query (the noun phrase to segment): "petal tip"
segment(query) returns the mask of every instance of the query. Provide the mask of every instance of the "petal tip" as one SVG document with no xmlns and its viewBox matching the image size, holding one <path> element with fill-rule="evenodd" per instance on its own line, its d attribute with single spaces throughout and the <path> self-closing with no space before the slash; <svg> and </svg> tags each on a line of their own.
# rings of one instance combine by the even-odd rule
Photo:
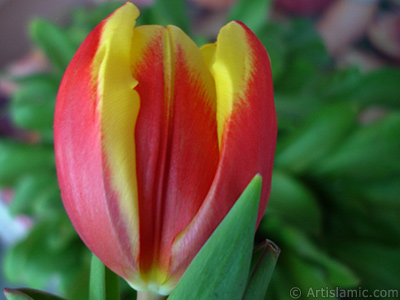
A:
<svg viewBox="0 0 400 300">
<path fill-rule="evenodd" d="M 130 14 L 133 18 L 137 19 L 140 14 L 140 12 L 136 5 L 134 3 L 127 1 L 127 2 L 117 9 L 113 14 L 123 12 L 121 11 L 128 13 L 126 14 Z"/>
</svg>

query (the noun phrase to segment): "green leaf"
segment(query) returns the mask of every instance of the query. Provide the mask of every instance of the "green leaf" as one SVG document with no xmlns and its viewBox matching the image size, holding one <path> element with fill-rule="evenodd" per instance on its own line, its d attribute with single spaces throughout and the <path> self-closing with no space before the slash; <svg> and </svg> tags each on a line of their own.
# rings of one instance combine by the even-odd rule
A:
<svg viewBox="0 0 400 300">
<path fill-rule="evenodd" d="M 186 1 L 182 0 L 170 0 L 166 1 L 162 0 L 157 0 L 153 5 L 143 11 L 138 21 L 142 24 L 157 24 L 165 26 L 170 25 L 174 25 L 182 29 L 185 33 L 189 34 L 190 29 L 190 21 L 187 13 L 186 12 Z"/>
<path fill-rule="evenodd" d="M 323 157 L 346 136 L 350 130 L 355 124 L 356 118 L 356 110 L 352 105 L 344 104 L 336 104 L 325 108 L 317 112 L 311 117 L 297 130 L 291 135 L 287 137 L 277 146 L 276 166 L 285 170 L 289 170 L 292 172 L 299 173 L 304 171 Z"/>
<path fill-rule="evenodd" d="M 241 299 L 245 289 L 250 267 L 251 257 L 262 181 L 261 177 L 257 175 L 248 186 L 225 218 L 217 228 L 206 243 L 193 260 L 176 287 L 168 299 L 173 300 L 189 299 L 204 300 L 214 299 L 227 300 Z"/>
<path fill-rule="evenodd" d="M 275 269 L 271 282 L 270 286 L 267 291 L 267 294 L 265 298 L 266 300 L 270 299 L 289 300 L 293 300 L 293 297 L 291 297 L 290 291 L 295 285 L 290 279 L 288 275 L 288 271 L 286 269 L 282 270 L 283 268 L 278 265 Z"/>
<path fill-rule="evenodd" d="M 353 100 L 364 105 L 376 104 L 385 106 L 389 107 L 400 108 L 400 90 L 398 84 L 400 80 L 400 70 L 396 68 L 390 68 L 388 67 L 379 69 L 364 76 L 359 85 L 355 90 L 355 95 L 353 96 Z"/>
<path fill-rule="evenodd" d="M 10 211 L 13 215 L 22 214 L 30 215 L 34 214 L 38 215 L 55 213 L 63 209 L 61 200 L 59 195 L 60 193 L 58 188 L 57 179 L 53 172 L 33 172 L 20 177 L 14 187 L 14 197 L 9 207 Z"/>
<path fill-rule="evenodd" d="M 228 21 L 236 20 L 240 21 L 244 23 L 252 30 L 257 34 L 260 29 L 265 25 L 270 9 L 273 0 L 238 0 L 231 10 L 228 17 Z"/>
<path fill-rule="evenodd" d="M 325 94 L 331 99 L 338 99 L 340 100 L 347 99 L 364 107 L 370 105 L 375 105 L 392 108 L 399 108 L 400 104 L 399 100 L 400 96 L 400 90 L 398 87 L 398 83 L 400 79 L 400 70 L 395 68 L 385 67 L 371 72 L 367 74 L 363 74 L 358 68 L 350 68 L 333 72 L 326 79 L 321 82 L 322 84 L 319 88 L 321 89 L 321 93 Z"/>
<path fill-rule="evenodd" d="M 52 131 L 53 123 L 53 118 L 55 107 L 55 102 L 57 91 L 57 86 L 50 82 L 46 81 L 37 81 L 23 86 L 14 93 L 11 103 L 10 112 L 13 121 L 17 126 L 26 129 L 45 131 Z"/>
<path fill-rule="evenodd" d="M 274 215 L 267 218 L 264 218 L 260 225 L 259 230 L 266 235 L 271 236 L 278 241 L 282 249 L 282 254 L 280 258 L 280 265 L 285 264 L 287 255 L 294 256 L 298 259 L 307 262 L 313 270 L 318 273 L 317 275 L 321 281 L 332 286 L 349 287 L 354 287 L 359 283 L 359 279 L 349 267 L 333 257 L 332 257 L 327 254 L 325 249 L 320 247 L 301 231 L 296 228 L 288 226 L 276 217 Z M 286 269 L 290 268 L 290 263 L 289 265 L 285 265 L 285 272 L 289 272 Z"/>
<path fill-rule="evenodd" d="M 40 170 L 55 169 L 54 154 L 52 147 L 47 147 L 36 145 L 28 145 L 4 139 L 0 139 L 0 186 L 6 186 L 11 185 L 23 174 Z"/>
<path fill-rule="evenodd" d="M 389 247 L 389 246 L 377 244 L 370 240 L 364 241 L 356 241 L 352 237 L 351 239 L 332 244 L 330 248 L 339 258 L 353 268 L 361 276 L 363 285 L 367 285 L 372 289 L 382 289 L 380 290 L 398 289 L 399 285 L 400 271 L 398 267 L 400 265 L 399 246 Z"/>
<path fill-rule="evenodd" d="M 400 176 L 399 176 L 379 182 L 375 182 L 368 184 L 364 184 L 358 187 L 362 190 L 360 192 L 373 208 L 378 209 L 383 209 L 394 210 L 400 212 L 400 203 L 399 199 L 400 191 Z"/>
<path fill-rule="evenodd" d="M 272 242 L 267 240 L 255 249 L 253 255 L 250 279 L 247 285 L 243 299 L 244 300 L 260 300 L 264 299 L 270 281 L 277 261 L 280 253 L 280 249 Z"/>
<path fill-rule="evenodd" d="M 60 82 L 57 77 L 52 74 L 48 73 L 34 73 L 36 74 L 32 74 L 21 76 L 10 76 L 10 79 L 15 82 L 22 86 L 31 85 L 42 85 L 47 87 L 51 87 L 52 86 L 56 92 L 60 83 Z"/>
<path fill-rule="evenodd" d="M 296 92 L 292 93 L 280 92 L 277 89 L 274 96 L 276 109 L 278 116 L 278 126 L 282 128 L 282 122 L 289 124 L 288 128 L 295 126 L 309 116 L 310 114 L 315 113 L 324 106 L 324 102 L 321 101 L 321 99 L 314 95 Z M 282 76 L 284 77 L 284 73 Z"/>
<path fill-rule="evenodd" d="M 7 250 L 4 257 L 4 273 L 10 282 L 23 282 L 30 287 L 38 289 L 43 289 L 48 282 L 50 277 L 61 273 L 68 272 L 78 267 L 81 263 L 80 258 L 83 247 L 75 233 L 66 216 L 55 215 L 48 217 L 47 221 L 37 222 L 26 238 Z"/>
<path fill-rule="evenodd" d="M 287 94 L 293 93 L 298 97 L 300 92 L 306 97 L 317 97 L 321 102 L 320 95 L 315 94 L 315 84 L 320 81 L 324 68 L 327 67 L 330 60 L 321 38 L 316 31 L 311 21 L 299 20 L 293 20 L 285 34 L 285 49 L 287 53 L 287 58 L 284 71 L 281 75 L 282 80 L 275 82 L 274 87 L 275 91 Z"/>
<path fill-rule="evenodd" d="M 378 121 L 361 126 L 350 135 L 337 150 L 333 152 L 318 163 L 314 167 L 316 171 L 315 176 L 327 175 L 331 177 L 335 177 L 345 179 L 351 179 L 359 182 L 385 179 L 396 174 L 400 174 L 400 141 L 399 137 L 400 127 L 400 113 L 391 113 Z"/>
<path fill-rule="evenodd" d="M 90 273 L 90 259 L 92 255 L 88 250 L 82 252 L 81 256 L 89 256 L 88 260 L 84 259 L 79 268 L 75 269 L 70 272 L 63 273 L 60 279 L 60 289 L 65 298 L 73 300 L 88 300 L 89 295 Z"/>
<path fill-rule="evenodd" d="M 91 9 L 83 8 L 79 8 L 72 12 L 72 23 L 74 26 L 85 27 L 89 27 L 89 30 L 92 29 L 111 14 L 125 3 L 124 1 L 115 1 L 111 2 L 104 2 L 90 8 Z"/>
<path fill-rule="evenodd" d="M 320 70 L 322 66 L 326 66 L 329 62 L 329 56 L 324 45 L 324 43 L 321 37 L 317 32 L 313 23 L 311 20 L 303 19 L 294 19 L 290 24 L 289 33 L 287 37 L 288 47 L 293 59 L 296 60 L 300 58 L 306 62 L 311 66 L 316 69 Z M 296 74 L 291 74 L 294 76 Z"/>
<path fill-rule="evenodd" d="M 398 220 L 399 210 L 386 207 L 372 206 L 361 197 L 361 199 L 354 196 L 343 196 L 345 197 L 335 210 L 330 212 L 329 226 L 332 231 L 329 235 L 329 239 L 333 239 L 340 245 L 344 240 L 356 237 L 371 241 L 378 244 L 390 245 L 395 247 L 399 246 L 398 239 L 400 235 L 400 228 Z M 355 202 L 359 205 L 346 205 Z M 338 197 L 336 202 L 340 201 L 339 194 Z M 352 198 L 352 202 L 348 200 Z"/>
<path fill-rule="evenodd" d="M 85 8 L 79 8 L 72 12 L 71 19 L 71 25 L 66 28 L 65 31 L 74 47 L 78 48 L 79 46 L 90 32 L 102 21 L 106 18 L 118 8 L 125 3 L 122 1 L 113 1 L 111 2 L 103 2 L 89 9 Z"/>
<path fill-rule="evenodd" d="M 350 67 L 345 69 L 335 70 L 328 72 L 321 77 L 318 83 L 315 87 L 318 94 L 332 101 L 337 100 L 341 100 L 352 99 L 355 91 L 359 86 L 363 75 L 360 70 L 356 67 Z"/>
<path fill-rule="evenodd" d="M 274 81 L 275 82 L 280 79 L 285 69 L 287 61 L 287 49 L 285 41 L 286 30 L 281 24 L 273 23 L 269 23 L 260 30 L 257 36 L 263 44 L 267 51 L 271 61 L 271 69 Z"/>
<path fill-rule="evenodd" d="M 6 288 L 4 291 L 5 297 L 6 295 L 7 300 L 63 300 L 63 298 L 47 293 L 38 290 L 22 288 L 18 289 L 12 289 Z"/>
<path fill-rule="evenodd" d="M 326 280 L 324 274 L 324 270 L 318 266 L 300 258 L 290 253 L 286 258 L 287 271 L 287 276 L 291 276 L 294 284 L 291 289 L 286 291 L 290 296 L 293 292 L 293 288 L 297 288 L 301 293 L 301 298 L 296 296 L 300 294 L 294 294 L 296 297 L 296 299 L 302 299 L 306 300 L 310 299 L 309 292 L 313 293 L 313 291 L 329 288 L 333 288 Z M 334 297 L 325 297 L 320 294 L 311 294 L 313 295 L 312 299 L 322 300 L 327 299 L 337 299 Z"/>
<path fill-rule="evenodd" d="M 280 217 L 285 223 L 290 224 L 307 232 L 315 234 L 319 233 L 321 228 L 321 209 L 318 204 L 316 198 L 310 190 L 301 182 L 294 177 L 284 172 L 278 170 L 274 170 L 272 178 L 272 182 L 270 198 L 268 204 L 268 208 L 266 211 L 266 216 L 272 216 L 272 215 Z"/>
<path fill-rule="evenodd" d="M 55 25 L 48 21 L 43 19 L 35 19 L 30 25 L 30 34 L 33 40 L 37 46 L 39 46 L 49 59 L 57 70 L 62 72 L 66 69 L 76 50 L 76 48 L 73 43 L 65 32 Z"/>
<path fill-rule="evenodd" d="M 310 85 L 319 77 L 318 70 L 315 66 L 302 56 L 292 58 L 292 61 L 288 62 L 285 69 L 285 72 L 281 75 L 284 79 L 277 82 L 276 87 L 276 91 L 283 91 L 286 93 L 293 93 L 298 95 L 300 93 L 305 93 L 306 96 L 310 96 L 308 90 L 310 90 Z M 289 53 L 288 55 L 290 58 L 291 56 Z"/>
<path fill-rule="evenodd" d="M 349 268 L 338 261 L 330 257 L 320 249 L 315 246 L 303 233 L 298 230 L 287 227 L 281 233 L 281 234 L 286 246 L 287 244 L 291 249 L 291 253 L 296 253 L 298 257 L 304 259 L 305 261 L 312 262 L 317 266 L 319 266 L 320 272 L 323 272 L 325 281 L 332 286 L 349 287 L 354 287 L 359 283 L 359 279 Z"/>
<path fill-rule="evenodd" d="M 119 279 L 117 275 L 110 270 L 93 254 L 92 259 L 90 275 L 89 300 L 110 300 L 119 299 Z"/>
</svg>

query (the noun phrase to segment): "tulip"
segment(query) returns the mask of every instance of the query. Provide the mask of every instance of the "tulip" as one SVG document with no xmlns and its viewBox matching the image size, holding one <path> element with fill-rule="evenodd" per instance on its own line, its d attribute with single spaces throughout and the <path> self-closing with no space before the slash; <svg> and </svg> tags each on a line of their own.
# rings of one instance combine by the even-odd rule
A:
<svg viewBox="0 0 400 300">
<path fill-rule="evenodd" d="M 89 249 L 109 268 L 136 289 L 166 295 L 170 293 L 194 257 L 226 215 L 252 178 L 259 173 L 263 178 L 262 195 L 257 222 L 262 218 L 270 191 L 271 176 L 276 139 L 276 115 L 274 107 L 271 72 L 267 52 L 255 35 L 241 22 L 231 22 L 222 29 L 216 43 L 199 47 L 176 26 L 163 27 L 154 25 L 133 28 L 140 11 L 132 4 L 126 3 L 95 28 L 82 44 L 69 65 L 63 78 L 57 98 L 54 129 L 57 171 L 64 206 L 76 230 Z"/>
</svg>

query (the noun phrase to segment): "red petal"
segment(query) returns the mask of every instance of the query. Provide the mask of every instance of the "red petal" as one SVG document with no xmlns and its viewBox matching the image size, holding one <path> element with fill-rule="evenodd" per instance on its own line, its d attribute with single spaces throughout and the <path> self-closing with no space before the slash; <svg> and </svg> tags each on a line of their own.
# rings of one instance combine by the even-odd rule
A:
<svg viewBox="0 0 400 300">
<path fill-rule="evenodd" d="M 136 141 L 139 195 L 140 227 L 140 264 L 142 272 L 148 272 L 156 265 L 167 272 L 169 266 L 172 243 L 176 235 L 190 223 L 206 197 L 216 171 L 219 156 L 215 112 L 215 92 L 212 78 L 199 49 L 182 31 L 175 27 L 161 28 L 140 27 L 135 30 L 134 40 L 135 50 L 142 54 L 134 64 L 133 75 L 139 83 L 136 89 L 141 97 L 141 105 L 135 133 Z M 142 40 L 139 33 L 152 37 L 152 42 L 146 42 L 146 50 L 137 50 Z M 135 43 L 136 36 L 140 41 Z"/>
<path fill-rule="evenodd" d="M 264 213 L 269 196 L 277 130 L 276 116 L 273 99 L 272 79 L 269 59 L 266 50 L 254 34 L 243 23 L 233 22 L 222 29 L 217 43 L 217 55 L 212 63 L 218 64 L 224 72 L 224 80 L 226 80 L 225 74 L 232 74 L 231 82 L 238 83 L 230 87 L 220 87 L 216 81 L 218 95 L 218 88 L 233 91 L 231 102 L 232 110 L 224 122 L 222 137 L 221 154 L 217 172 L 209 193 L 206 199 L 195 218 L 188 228 L 178 236 L 174 244 L 172 261 L 173 261 L 172 271 L 181 274 L 211 234 L 223 219 L 254 176 L 259 173 L 263 178 L 263 185 L 258 220 L 258 224 Z M 236 56 L 236 60 L 227 59 L 235 52 L 243 51 Z M 241 91 L 235 91 L 236 85 L 241 82 L 243 86 Z M 218 79 L 218 71 L 214 70 L 213 76 Z M 245 67 L 242 72 L 238 71 L 240 64 Z M 217 105 L 221 101 L 217 98 Z M 243 59 L 243 63 L 238 61 Z M 234 48 L 234 44 L 238 45 Z"/>
<path fill-rule="evenodd" d="M 99 66 L 94 63 L 102 43 L 102 37 L 107 27 L 116 20 L 124 19 L 128 14 L 131 18 L 127 23 L 134 24 L 134 16 L 138 10 L 132 6 L 124 6 L 95 28 L 85 40 L 75 55 L 66 71 L 62 81 L 57 99 L 55 115 L 54 131 L 57 172 L 63 201 L 68 214 L 79 235 L 88 247 L 111 269 L 119 275 L 131 282 L 136 280 L 138 266 L 133 246 L 135 242 L 127 227 L 126 222 L 122 222 L 121 211 L 118 202 L 119 198 L 112 185 L 110 170 L 107 166 L 107 158 L 103 146 L 102 109 L 102 97 L 99 93 L 99 86 L 97 79 Z"/>
</svg>

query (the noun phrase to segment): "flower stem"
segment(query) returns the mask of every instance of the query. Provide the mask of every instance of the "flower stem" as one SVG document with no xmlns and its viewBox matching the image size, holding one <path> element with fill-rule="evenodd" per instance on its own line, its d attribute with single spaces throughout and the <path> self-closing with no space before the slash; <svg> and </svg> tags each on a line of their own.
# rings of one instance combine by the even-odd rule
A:
<svg viewBox="0 0 400 300">
<path fill-rule="evenodd" d="M 138 291 L 137 294 L 137 300 L 162 300 L 166 299 L 166 296 L 161 295 L 148 291 Z"/>
</svg>

